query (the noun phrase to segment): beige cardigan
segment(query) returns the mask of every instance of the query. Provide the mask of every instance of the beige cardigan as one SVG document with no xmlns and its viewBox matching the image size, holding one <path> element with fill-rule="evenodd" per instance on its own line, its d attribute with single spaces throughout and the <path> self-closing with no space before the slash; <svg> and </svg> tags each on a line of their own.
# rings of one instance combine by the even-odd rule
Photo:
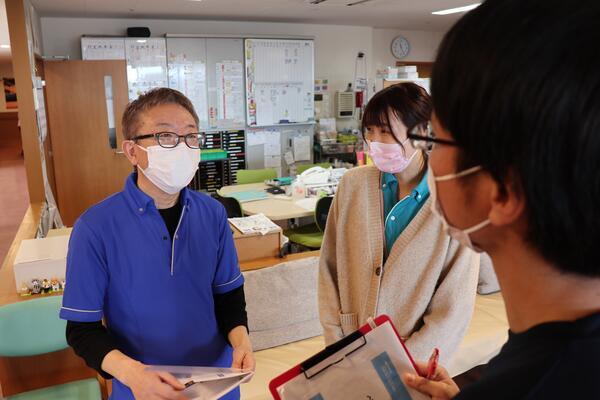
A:
<svg viewBox="0 0 600 400">
<path fill-rule="evenodd" d="M 373 165 L 350 170 L 344 175 L 330 210 L 321 251 L 319 278 L 319 307 L 326 343 L 330 344 L 355 330 L 370 317 L 382 314 L 389 315 L 413 356 L 419 360 L 427 360 L 433 348 L 438 346 L 442 362 L 446 363 L 459 346 L 472 316 L 475 299 L 480 258 L 478 254 L 460 244 L 444 233 L 441 222 L 430 210 L 431 197 L 393 244 L 388 260 L 383 264 L 384 242 L 383 207 L 380 172 Z"/>
</svg>

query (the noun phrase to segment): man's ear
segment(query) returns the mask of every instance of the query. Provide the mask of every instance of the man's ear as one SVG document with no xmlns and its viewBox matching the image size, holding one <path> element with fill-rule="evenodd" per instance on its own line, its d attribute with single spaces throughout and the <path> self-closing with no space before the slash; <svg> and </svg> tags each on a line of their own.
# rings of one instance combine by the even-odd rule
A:
<svg viewBox="0 0 600 400">
<path fill-rule="evenodd" d="M 123 152 L 132 165 L 135 166 L 137 165 L 139 161 L 137 155 L 137 151 L 136 146 L 134 142 L 130 140 L 124 140 L 122 143 L 122 148 Z"/>
<path fill-rule="evenodd" d="M 514 172 L 510 172 L 506 178 L 502 186 L 495 180 L 491 194 L 491 202 L 492 206 L 490 212 L 489 217 L 492 224 L 498 226 L 505 226 L 515 224 L 523 217 L 526 207 L 526 200 L 519 181 L 515 176 Z"/>
</svg>

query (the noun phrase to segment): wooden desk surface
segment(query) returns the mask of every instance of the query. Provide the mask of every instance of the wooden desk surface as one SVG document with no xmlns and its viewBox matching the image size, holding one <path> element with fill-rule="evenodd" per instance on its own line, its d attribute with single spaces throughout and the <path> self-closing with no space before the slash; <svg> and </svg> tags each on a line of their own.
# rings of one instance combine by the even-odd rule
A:
<svg viewBox="0 0 600 400">
<path fill-rule="evenodd" d="M 319 257 L 320 253 L 320 250 L 313 251 L 291 254 L 283 258 L 275 257 L 269 257 L 240 263 L 240 267 L 241 271 L 248 271 L 260 269 L 265 268 L 285 262 L 311 257 Z"/>
<path fill-rule="evenodd" d="M 314 210 L 308 210 L 297 205 L 291 198 L 283 198 L 274 196 L 269 194 L 269 198 L 261 200 L 246 202 L 242 203 L 242 208 L 245 214 L 252 215 L 262 213 L 270 219 L 274 221 L 286 220 L 288 219 L 312 216 L 314 215 Z M 218 192 L 221 196 L 226 197 L 232 193 L 253 190 L 265 190 L 268 186 L 263 183 L 253 183 L 251 184 L 246 184 L 226 186 L 222 187 Z"/>
<path fill-rule="evenodd" d="M 0 396 L 8 396 L 27 391 L 77 380 L 97 377 L 96 372 L 86 366 L 82 359 L 75 355 L 71 347 L 63 350 L 38 356 L 22 357 L 0 357 Z M 17 302 L 29 300 L 37 297 L 31 296 L 20 296 L 16 291 L 14 279 L 13 264 L 21 242 L 23 240 L 35 238 L 41 215 L 42 203 L 30 204 L 0 270 L 0 306 Z"/>
</svg>

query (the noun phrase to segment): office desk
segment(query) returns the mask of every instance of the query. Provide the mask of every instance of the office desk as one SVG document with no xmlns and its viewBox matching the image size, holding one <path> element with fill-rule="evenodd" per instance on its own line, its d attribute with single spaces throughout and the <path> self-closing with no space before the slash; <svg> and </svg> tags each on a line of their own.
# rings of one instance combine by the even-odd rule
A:
<svg viewBox="0 0 600 400">
<path fill-rule="evenodd" d="M 276 221 L 291 219 L 296 218 L 314 216 L 314 210 L 308 210 L 297 205 L 291 198 L 283 198 L 269 194 L 269 198 L 263 200 L 251 201 L 242 203 L 243 212 L 248 215 L 252 215 L 262 213 L 270 219 Z M 227 186 L 222 187 L 217 193 L 223 197 L 228 197 L 231 193 L 240 192 L 255 190 L 265 190 L 268 186 L 263 183 L 253 183 L 251 184 L 246 184 Z"/>
</svg>

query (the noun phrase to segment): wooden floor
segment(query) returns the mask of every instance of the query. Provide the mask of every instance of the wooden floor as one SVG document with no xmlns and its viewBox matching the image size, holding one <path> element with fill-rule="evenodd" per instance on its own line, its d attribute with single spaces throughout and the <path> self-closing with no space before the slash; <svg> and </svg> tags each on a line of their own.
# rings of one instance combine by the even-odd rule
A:
<svg viewBox="0 0 600 400">
<path fill-rule="evenodd" d="M 25 169 L 24 164 L 21 147 L 20 137 L 4 137 L 0 141 L 0 266 L 5 257 L 8 249 L 16 233 L 26 211 L 29 203 Z"/>
</svg>

